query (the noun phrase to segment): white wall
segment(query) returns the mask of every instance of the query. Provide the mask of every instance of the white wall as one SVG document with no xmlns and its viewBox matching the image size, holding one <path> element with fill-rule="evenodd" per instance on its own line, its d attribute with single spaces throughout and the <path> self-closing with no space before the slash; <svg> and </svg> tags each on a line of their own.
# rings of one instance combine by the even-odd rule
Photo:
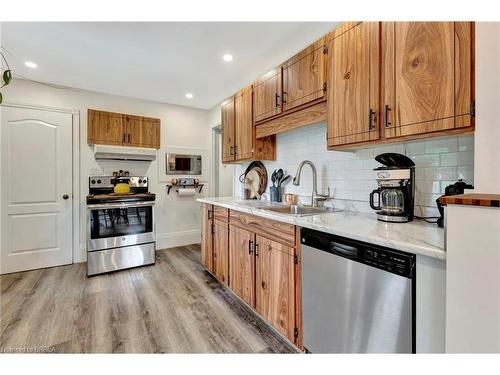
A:
<svg viewBox="0 0 500 375">
<path fill-rule="evenodd" d="M 476 120 L 475 143 L 475 182 L 475 192 L 492 193 L 500 193 L 500 66 L 500 22 L 476 22 Z"/>
<path fill-rule="evenodd" d="M 96 161 L 93 156 L 91 147 L 87 143 L 87 112 L 88 108 L 148 116 L 161 119 L 161 147 L 169 146 L 180 147 L 194 147 L 204 149 L 210 156 L 211 144 L 211 128 L 209 124 L 209 112 L 190 108 L 74 89 L 59 89 L 18 79 L 3 91 L 5 103 L 76 110 L 80 111 L 80 198 L 81 219 L 80 250 L 75 257 L 75 261 L 85 261 L 86 222 L 85 197 L 88 193 L 88 175 L 108 174 L 117 169 L 129 170 L 131 174 L 146 175 L 151 179 L 150 191 L 157 194 L 157 202 L 155 210 L 157 249 L 199 242 L 200 229 L 199 206 L 194 197 L 178 197 L 171 193 L 167 197 L 165 182 L 160 182 L 158 176 L 158 163 L 164 161 L 161 154 L 153 163 L 143 162 Z M 205 169 L 211 167 L 211 159 L 204 162 Z M 201 195 L 208 195 L 209 183 Z"/>
<path fill-rule="evenodd" d="M 216 145 L 214 137 L 219 137 L 219 149 L 217 161 L 218 165 L 218 177 L 217 181 L 219 186 L 219 196 L 233 196 L 233 182 L 232 182 L 234 167 L 230 164 L 223 164 L 221 155 L 222 155 L 222 135 L 216 135 L 215 132 L 212 132 L 213 149 Z M 221 109 L 220 105 L 218 105 L 211 109 L 209 114 L 210 120 L 209 119 L 211 128 L 221 125 Z M 212 178 L 215 185 L 215 173 Z M 215 194 L 215 190 L 212 191 L 212 196 L 216 195 Z M 213 156 L 215 155 L 213 152 Z"/>
<path fill-rule="evenodd" d="M 300 161 L 309 159 L 315 164 L 318 174 L 318 191 L 323 194 L 329 186 L 334 198 L 332 203 L 339 208 L 364 212 L 373 212 L 368 203 L 369 194 L 376 186 L 374 167 L 381 165 L 373 159 L 379 154 L 386 152 L 396 152 L 408 155 L 416 163 L 416 215 L 433 216 L 437 215 L 436 199 L 443 193 L 446 186 L 461 178 L 473 183 L 473 157 L 474 139 L 473 134 L 457 137 L 438 138 L 362 149 L 352 152 L 327 151 L 326 138 L 326 124 L 323 123 L 290 131 L 277 136 L 277 160 L 272 162 L 264 162 L 269 176 L 275 169 L 282 168 L 293 176 Z M 300 195 L 303 203 L 310 204 L 312 187 L 312 173 L 309 167 L 305 166 L 302 173 L 301 186 L 294 186 L 291 182 L 286 185 L 286 192 Z M 235 193 L 241 197 L 238 176 L 246 169 L 248 162 L 235 169 L 234 177 Z M 267 194 L 271 184 L 269 179 Z"/>
</svg>

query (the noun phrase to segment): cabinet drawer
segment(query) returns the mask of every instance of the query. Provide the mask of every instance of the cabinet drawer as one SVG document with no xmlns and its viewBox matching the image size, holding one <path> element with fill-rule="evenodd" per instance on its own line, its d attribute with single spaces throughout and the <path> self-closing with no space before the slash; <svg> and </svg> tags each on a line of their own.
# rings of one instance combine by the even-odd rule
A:
<svg viewBox="0 0 500 375">
<path fill-rule="evenodd" d="M 271 238 L 275 241 L 290 246 L 295 247 L 295 227 L 294 225 L 251 215 L 231 210 L 230 213 L 230 224 L 237 226 L 268 238 Z"/>
<path fill-rule="evenodd" d="M 217 220 L 225 222 L 229 222 L 229 211 L 227 208 L 217 207 L 218 206 L 214 207 L 214 218 Z"/>
</svg>

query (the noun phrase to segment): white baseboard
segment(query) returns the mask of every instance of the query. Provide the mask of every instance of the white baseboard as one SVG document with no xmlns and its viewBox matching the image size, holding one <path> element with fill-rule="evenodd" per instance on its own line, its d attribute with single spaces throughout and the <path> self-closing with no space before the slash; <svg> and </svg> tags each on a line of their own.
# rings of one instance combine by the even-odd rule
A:
<svg viewBox="0 0 500 375">
<path fill-rule="evenodd" d="M 187 245 L 201 243 L 201 231 L 198 229 L 192 230 L 179 232 L 159 234 L 156 235 L 156 248 L 157 250 Z"/>
</svg>

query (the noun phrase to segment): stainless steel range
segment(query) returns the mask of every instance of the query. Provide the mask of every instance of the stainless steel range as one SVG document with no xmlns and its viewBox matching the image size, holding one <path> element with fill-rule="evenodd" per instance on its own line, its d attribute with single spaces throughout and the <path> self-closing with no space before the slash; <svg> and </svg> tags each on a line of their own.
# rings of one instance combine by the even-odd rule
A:
<svg viewBox="0 0 500 375">
<path fill-rule="evenodd" d="M 88 231 L 87 240 L 87 276 L 98 274 L 155 263 L 155 237 L 154 214 L 155 194 L 148 192 L 148 177 L 126 177 L 130 186 L 130 192 L 118 194 L 114 193 L 115 182 L 118 182 L 118 178 L 110 176 L 94 176 L 89 178 L 89 194 L 87 198 Z M 118 177 L 123 183 L 124 177 Z"/>
</svg>

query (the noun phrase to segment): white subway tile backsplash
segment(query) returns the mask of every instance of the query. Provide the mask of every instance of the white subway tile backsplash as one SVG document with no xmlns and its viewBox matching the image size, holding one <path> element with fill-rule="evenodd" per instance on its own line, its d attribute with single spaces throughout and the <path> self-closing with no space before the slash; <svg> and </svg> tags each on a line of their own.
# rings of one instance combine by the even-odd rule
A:
<svg viewBox="0 0 500 375">
<path fill-rule="evenodd" d="M 458 162 L 458 153 L 456 152 L 452 153 L 446 153 L 440 154 L 441 161 L 440 164 L 442 166 L 457 166 Z"/>
<path fill-rule="evenodd" d="M 462 136 L 458 137 L 458 151 L 472 151 L 474 148 L 474 137 L 472 136 L 466 135 L 468 136 Z"/>
<path fill-rule="evenodd" d="M 451 138 L 444 138 L 432 139 L 425 142 L 425 154 L 437 153 L 456 152 L 458 149 L 458 140 L 456 136 Z"/>
<path fill-rule="evenodd" d="M 440 164 L 440 159 L 439 154 L 428 154 L 424 155 L 414 155 L 410 158 L 414 161 L 415 165 L 418 165 L 422 167 L 433 166 L 439 166 Z"/>
<path fill-rule="evenodd" d="M 434 200 L 443 193 L 446 186 L 455 182 L 460 177 L 473 184 L 473 154 L 474 140 L 473 135 L 418 141 L 361 149 L 354 152 L 336 151 L 327 151 L 325 137 L 326 127 L 324 123 L 277 135 L 277 161 L 265 162 L 269 175 L 276 169 L 282 168 L 293 177 L 301 160 L 310 159 L 316 166 L 318 174 L 318 193 L 325 193 L 328 186 L 334 198 L 326 204 L 340 209 L 367 212 L 373 212 L 368 203 L 369 193 L 377 187 L 374 169 L 381 165 L 373 159 L 378 155 L 385 152 L 396 152 L 408 155 L 416 164 L 415 174 L 416 178 L 415 214 L 422 216 L 435 216 L 439 213 Z M 300 195 L 300 201 L 306 204 L 310 204 L 312 185 L 312 173 L 310 167 L 305 165 L 301 178 L 301 186 L 295 186 L 290 182 L 285 186 L 283 191 Z M 234 191 L 240 194 L 239 182 L 237 178 L 249 164 L 245 163 L 240 166 L 236 166 L 234 174 Z"/>
</svg>

